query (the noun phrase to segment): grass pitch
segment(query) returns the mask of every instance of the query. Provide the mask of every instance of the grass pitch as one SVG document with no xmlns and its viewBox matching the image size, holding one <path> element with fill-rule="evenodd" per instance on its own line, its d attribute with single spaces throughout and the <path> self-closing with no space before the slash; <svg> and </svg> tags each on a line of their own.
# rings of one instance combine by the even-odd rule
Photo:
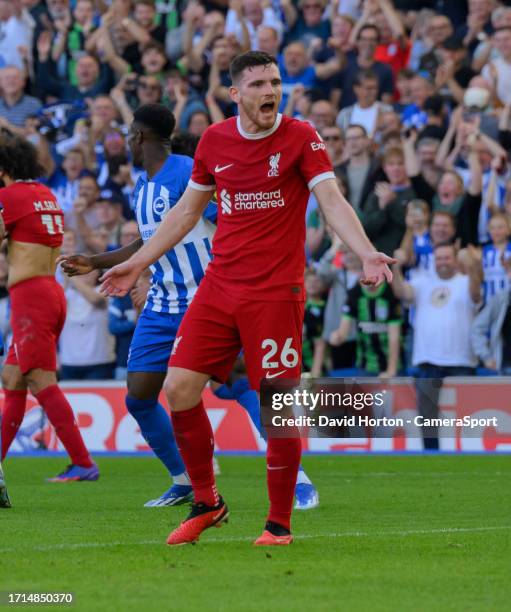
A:
<svg viewBox="0 0 511 612">
<path fill-rule="evenodd" d="M 511 456 L 305 456 L 305 467 L 320 490 L 321 506 L 316 510 L 294 514 L 295 544 L 285 548 L 253 548 L 251 542 L 262 530 L 266 510 L 263 457 L 221 457 L 220 490 L 232 510 L 229 525 L 207 531 L 197 545 L 171 549 L 164 544 L 168 532 L 184 517 L 188 508 L 142 508 L 144 502 L 165 490 L 168 480 L 156 460 L 149 458 L 100 458 L 101 481 L 94 483 L 45 484 L 44 477 L 56 474 L 65 463 L 59 458 L 8 458 L 4 466 L 14 509 L 0 511 L 0 591 L 74 592 L 76 610 L 258 611 L 330 611 L 509 610 L 511 606 L 510 568 L 511 512 Z"/>
</svg>

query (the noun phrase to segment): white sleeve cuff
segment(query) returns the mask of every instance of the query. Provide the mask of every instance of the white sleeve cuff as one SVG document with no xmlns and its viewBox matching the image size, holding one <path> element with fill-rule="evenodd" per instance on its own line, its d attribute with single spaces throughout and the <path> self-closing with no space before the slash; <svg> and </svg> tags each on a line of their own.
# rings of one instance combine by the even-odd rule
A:
<svg viewBox="0 0 511 612">
<path fill-rule="evenodd" d="M 330 171 L 328 171 L 320 174 L 312 178 L 308 183 L 308 187 L 311 192 L 315 186 L 321 182 L 328 179 L 335 179 L 336 178 L 334 172 Z"/>
<path fill-rule="evenodd" d="M 216 187 L 215 185 L 204 185 L 197 183 L 191 179 L 190 179 L 188 183 L 188 186 L 196 190 L 205 192 L 208 191 L 215 191 Z"/>
</svg>

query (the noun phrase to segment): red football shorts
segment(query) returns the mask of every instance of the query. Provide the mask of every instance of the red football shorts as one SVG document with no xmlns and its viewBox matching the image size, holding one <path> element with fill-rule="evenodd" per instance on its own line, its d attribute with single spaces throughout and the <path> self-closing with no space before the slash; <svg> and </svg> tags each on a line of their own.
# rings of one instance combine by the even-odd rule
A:
<svg viewBox="0 0 511 612">
<path fill-rule="evenodd" d="M 272 378 L 300 379 L 302 354 L 301 356 L 304 303 L 300 301 L 289 301 L 269 302 L 243 300 L 227 295 L 225 290 L 205 276 L 179 327 L 169 363 L 169 367 L 177 367 L 203 373 L 220 382 L 226 381 L 242 348 L 251 389 L 259 390 L 262 378 Z"/>
<path fill-rule="evenodd" d="M 66 302 L 63 290 L 54 277 L 35 277 L 16 284 L 9 289 L 11 304 L 11 325 L 13 336 L 5 364 L 18 365 L 23 375 L 35 368 L 50 371 L 57 371 L 57 342 L 66 318 Z"/>
</svg>

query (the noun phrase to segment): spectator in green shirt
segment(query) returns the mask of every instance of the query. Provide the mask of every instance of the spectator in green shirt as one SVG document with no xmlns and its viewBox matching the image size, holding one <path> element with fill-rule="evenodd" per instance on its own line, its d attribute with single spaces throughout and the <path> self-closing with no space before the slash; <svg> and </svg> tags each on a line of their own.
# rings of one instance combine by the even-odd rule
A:
<svg viewBox="0 0 511 612">
<path fill-rule="evenodd" d="M 358 284 L 348 292 L 348 298 L 343 310 L 343 314 L 339 328 L 330 335 L 330 345 L 339 346 L 343 344 L 349 335 L 354 320 L 357 328 L 357 361 L 356 366 L 360 370 L 359 375 L 379 376 L 381 378 L 389 378 L 397 375 L 401 365 L 400 355 L 401 351 L 401 329 L 402 319 L 400 302 L 394 295 L 390 286 L 386 282 L 376 289 L 363 286 Z"/>
</svg>

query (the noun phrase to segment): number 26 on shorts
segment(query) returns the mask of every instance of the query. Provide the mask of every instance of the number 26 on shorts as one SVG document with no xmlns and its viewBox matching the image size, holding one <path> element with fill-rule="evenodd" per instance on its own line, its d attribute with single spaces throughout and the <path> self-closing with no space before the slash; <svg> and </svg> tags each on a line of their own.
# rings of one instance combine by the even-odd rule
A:
<svg viewBox="0 0 511 612">
<path fill-rule="evenodd" d="M 261 347 L 263 351 L 267 351 L 262 360 L 262 368 L 268 370 L 280 368 L 292 369 L 298 365 L 299 357 L 298 353 L 292 346 L 293 337 L 289 337 L 285 341 L 280 351 L 279 357 L 280 361 L 275 359 L 279 352 L 279 347 L 277 342 L 273 339 L 269 338 L 262 341 Z"/>
</svg>

